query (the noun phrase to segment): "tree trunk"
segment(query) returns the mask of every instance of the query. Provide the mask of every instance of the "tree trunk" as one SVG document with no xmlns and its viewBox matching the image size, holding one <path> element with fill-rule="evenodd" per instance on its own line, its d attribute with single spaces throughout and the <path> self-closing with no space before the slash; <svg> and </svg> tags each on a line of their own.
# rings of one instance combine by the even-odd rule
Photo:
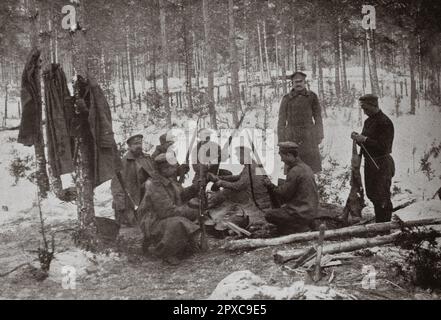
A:
<svg viewBox="0 0 441 320">
<path fill-rule="evenodd" d="M 259 61 L 260 79 L 261 77 L 260 82 L 263 83 L 265 82 L 264 71 L 264 66 L 262 49 L 262 45 L 260 28 L 260 24 L 258 21 L 257 28 L 258 36 L 259 54 Z"/>
<path fill-rule="evenodd" d="M 340 64 L 339 43 L 339 36 L 338 27 L 334 35 L 334 57 L 335 77 L 335 89 L 337 98 L 340 99 L 341 95 L 340 76 Z"/>
<path fill-rule="evenodd" d="M 271 79 L 271 72 L 269 58 L 268 53 L 267 40 L 266 23 L 264 19 L 263 24 L 263 35 L 264 43 L 265 57 L 267 74 L 267 78 L 270 79 Z"/>
<path fill-rule="evenodd" d="M 376 60 L 376 56 L 375 49 L 373 44 L 374 40 L 374 31 L 372 30 L 366 30 L 366 42 L 368 58 L 368 62 L 370 75 L 371 85 L 371 90 L 372 94 L 379 95 L 380 93 L 379 83 L 377 73 Z"/>
<path fill-rule="evenodd" d="M 216 130 L 217 128 L 216 111 L 214 101 L 214 73 L 215 53 L 211 45 L 211 33 L 209 9 L 209 4 L 208 0 L 202 0 L 203 18 L 204 27 L 205 45 L 205 63 L 207 70 L 208 85 L 207 90 L 207 102 L 209 110 L 210 116 L 210 120 L 211 128 Z"/>
<path fill-rule="evenodd" d="M 346 66 L 345 60 L 344 49 L 341 33 L 342 33 L 342 25 L 340 22 L 338 25 L 338 32 L 339 46 L 339 50 L 341 65 L 341 72 L 342 80 L 341 78 L 342 86 L 342 92 L 346 93 L 348 89 L 347 86 Z"/>
<path fill-rule="evenodd" d="M 362 50 L 362 84 L 363 96 L 366 92 L 366 55 L 366 48 L 365 41 L 363 41 Z"/>
<path fill-rule="evenodd" d="M 290 243 L 311 241 L 317 239 L 319 235 L 319 231 L 315 231 L 311 232 L 298 233 L 275 238 L 261 239 L 246 239 L 234 240 L 226 243 L 223 248 L 227 250 L 239 250 L 252 249 L 269 246 L 276 246 Z M 344 237 L 353 237 L 372 236 L 383 232 L 402 228 L 399 222 L 385 222 L 383 223 L 375 223 L 363 225 L 357 225 L 326 231 L 325 236 L 325 240 L 338 239 Z M 441 224 L 441 219 L 422 219 L 403 222 L 406 227 L 411 227 L 429 225 L 436 225 Z"/>
<path fill-rule="evenodd" d="M 171 115 L 171 110 L 169 100 L 168 75 L 168 48 L 167 41 L 166 18 L 166 7 L 165 0 L 159 0 L 160 6 L 159 5 L 160 11 L 160 18 L 161 40 L 161 45 L 162 49 L 161 58 L 162 69 L 163 91 L 163 98 L 165 110 L 167 115 L 166 121 L 166 125 L 170 128 L 172 124 Z"/>
<path fill-rule="evenodd" d="M 232 100 L 233 104 L 231 112 L 232 112 L 234 126 L 236 127 L 239 121 L 238 113 L 241 109 L 240 93 L 239 78 L 239 66 L 238 55 L 235 38 L 235 30 L 234 11 L 234 7 L 233 0 L 229 0 L 228 4 L 229 28 L 230 54 L 230 70 L 231 74 L 232 96 Z"/>
<path fill-rule="evenodd" d="M 79 229 L 76 239 L 77 243 L 87 249 L 95 249 L 98 240 L 94 209 L 94 192 L 93 157 L 91 147 L 93 139 L 89 130 L 82 130 L 79 136 L 75 138 L 76 147 L 78 151 L 75 165 L 76 173 L 75 181 L 77 193 L 77 203 L 78 225 Z M 89 74 L 93 68 L 88 62 L 92 60 L 91 54 L 88 50 L 86 34 L 82 29 L 76 29 L 72 36 L 72 62 L 78 81 L 78 75 L 88 79 L 91 75 Z M 85 11 L 84 7 L 80 5 L 76 8 L 77 16 L 77 26 L 85 27 L 84 19 Z M 78 86 L 75 86 L 74 91 L 75 100 L 78 100 L 79 96 Z M 77 103 L 75 102 L 75 111 L 79 112 Z M 88 123 L 84 125 L 88 126 Z"/>
<path fill-rule="evenodd" d="M 286 58 L 286 44 L 285 46 L 286 39 L 284 35 L 284 29 L 283 31 L 284 22 L 285 16 L 284 18 L 283 8 L 284 2 L 283 0 L 279 0 L 277 3 L 277 24 L 276 29 L 279 34 L 280 34 L 281 46 L 279 54 L 279 61 L 281 68 L 281 72 L 283 88 L 283 95 L 287 94 L 287 90 L 288 90 L 287 86 L 286 75 L 286 66 L 285 62 Z"/>
<path fill-rule="evenodd" d="M 184 9 L 183 10 L 183 34 L 184 46 L 185 68 L 185 72 L 186 82 L 185 80 L 186 92 L 187 104 L 190 112 L 193 112 L 192 86 L 192 63 L 193 65 L 192 58 L 193 52 L 191 44 L 193 42 L 191 37 L 192 35 L 189 31 L 189 26 L 191 29 L 192 23 L 191 0 L 186 0 Z"/>
<path fill-rule="evenodd" d="M 137 95 L 136 94 L 135 82 L 134 75 L 133 63 L 132 54 L 130 48 L 130 39 L 129 41 L 130 33 L 130 28 L 128 28 L 128 32 L 126 36 L 127 44 L 127 58 L 128 72 L 128 76 L 129 80 L 131 83 L 131 87 L 132 91 L 131 92 L 132 95 L 132 99 L 136 99 Z"/>
<path fill-rule="evenodd" d="M 39 192 L 39 196 L 43 198 L 47 198 L 47 193 L 50 189 L 50 185 L 46 167 L 47 162 L 45 154 L 44 145 L 42 118 L 42 110 L 41 87 L 41 83 L 39 80 L 38 85 L 38 101 L 39 107 L 36 109 L 40 111 L 37 115 L 39 125 L 36 134 L 37 138 L 34 144 L 35 157 L 36 161 L 36 180 Z M 31 28 L 32 32 L 31 37 L 32 45 L 35 47 L 39 46 L 41 48 L 45 47 L 46 43 L 43 43 L 42 37 L 39 39 L 38 33 L 42 22 L 40 17 L 36 18 L 31 18 Z M 31 16 L 33 16 L 38 9 L 34 1 L 29 1 Z M 36 72 L 38 73 L 37 79 L 41 80 L 41 71 L 39 68 Z M 47 11 L 40 8 L 39 13 L 44 13 Z"/>
<path fill-rule="evenodd" d="M 415 60 L 416 56 L 415 53 L 415 49 L 411 44 L 410 51 L 409 59 L 410 75 L 410 106 L 411 104 L 410 114 L 415 115 L 416 107 L 416 94 L 417 96 L 415 69 L 416 69 L 415 64 Z"/>
</svg>

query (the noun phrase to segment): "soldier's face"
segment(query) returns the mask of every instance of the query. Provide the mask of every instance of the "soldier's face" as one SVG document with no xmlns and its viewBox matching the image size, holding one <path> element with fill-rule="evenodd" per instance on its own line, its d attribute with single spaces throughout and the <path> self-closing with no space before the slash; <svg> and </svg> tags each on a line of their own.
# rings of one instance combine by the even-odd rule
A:
<svg viewBox="0 0 441 320">
<path fill-rule="evenodd" d="M 178 167 L 177 165 L 164 164 L 159 168 L 160 174 L 167 178 L 175 177 L 177 175 L 177 171 Z"/>
<path fill-rule="evenodd" d="M 138 156 L 142 154 L 142 141 L 138 141 L 140 142 L 135 142 L 130 144 L 129 146 L 129 150 L 136 156 Z"/>
<path fill-rule="evenodd" d="M 306 85 L 305 79 L 302 77 L 297 77 L 297 76 L 293 78 L 293 86 L 296 91 L 300 91 L 304 89 L 305 89 Z"/>
<path fill-rule="evenodd" d="M 378 108 L 378 107 L 375 106 L 370 104 L 365 103 L 361 103 L 361 107 L 365 115 L 369 116 L 368 117 L 373 115 L 377 112 Z"/>
</svg>

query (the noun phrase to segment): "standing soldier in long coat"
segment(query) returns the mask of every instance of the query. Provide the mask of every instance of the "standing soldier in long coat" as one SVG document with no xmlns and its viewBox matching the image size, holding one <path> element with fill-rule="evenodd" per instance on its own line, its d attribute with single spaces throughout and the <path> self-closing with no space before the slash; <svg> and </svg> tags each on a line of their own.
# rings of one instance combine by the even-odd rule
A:
<svg viewBox="0 0 441 320">
<path fill-rule="evenodd" d="M 362 148 L 362 154 L 366 160 L 364 161 L 365 167 L 364 171 L 366 195 L 374 204 L 376 222 L 387 222 L 391 220 L 393 206 L 392 206 L 390 189 L 391 185 L 391 180 L 395 173 L 395 166 L 394 161 L 391 155 L 394 135 L 394 127 L 392 121 L 380 109 L 378 105 L 378 97 L 372 94 L 367 94 L 359 98 L 360 103 L 364 113 L 369 117 L 365 121 L 361 134 L 352 133 L 350 137 L 358 143 Z"/>
<path fill-rule="evenodd" d="M 142 146 L 143 136 L 139 134 L 127 139 L 128 151 L 122 160 L 122 166 L 121 175 L 127 189 L 127 191 L 134 200 L 135 204 L 139 204 L 144 195 L 144 184 L 149 176 L 155 173 L 155 168 L 153 160 L 147 155 L 143 153 Z M 133 226 L 136 224 L 133 205 L 122 188 L 116 176 L 112 178 L 111 185 L 111 190 L 113 198 L 112 206 L 115 211 L 115 218 L 118 223 Z"/>
<path fill-rule="evenodd" d="M 283 97 L 279 111 L 278 126 L 278 142 L 292 141 L 296 143 L 300 146 L 298 152 L 301 159 L 316 173 L 321 171 L 321 158 L 318 146 L 324 138 L 323 126 L 321 114 L 321 108 L 317 96 L 314 92 L 307 90 L 305 82 L 306 74 L 299 72 L 295 72 L 291 77 L 293 84 L 293 89 Z"/>
</svg>

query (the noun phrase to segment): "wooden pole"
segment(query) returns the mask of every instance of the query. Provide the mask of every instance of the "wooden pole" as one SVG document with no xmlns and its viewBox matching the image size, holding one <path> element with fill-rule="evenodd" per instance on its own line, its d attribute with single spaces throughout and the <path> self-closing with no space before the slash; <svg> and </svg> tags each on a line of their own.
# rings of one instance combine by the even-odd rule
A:
<svg viewBox="0 0 441 320">
<path fill-rule="evenodd" d="M 296 242 L 309 241 L 319 238 L 319 232 L 317 231 L 312 232 L 298 233 L 275 238 L 265 239 L 245 239 L 230 241 L 222 247 L 227 250 L 239 250 L 252 249 L 269 246 L 274 246 Z M 401 228 L 401 224 L 397 222 L 386 222 L 382 223 L 375 223 L 364 225 L 353 226 L 332 230 L 328 230 L 325 235 L 325 240 L 345 237 L 366 236 L 392 230 Z M 426 225 L 432 225 L 441 224 L 441 219 L 424 219 L 420 220 L 405 221 L 403 226 L 412 227 Z"/>
</svg>

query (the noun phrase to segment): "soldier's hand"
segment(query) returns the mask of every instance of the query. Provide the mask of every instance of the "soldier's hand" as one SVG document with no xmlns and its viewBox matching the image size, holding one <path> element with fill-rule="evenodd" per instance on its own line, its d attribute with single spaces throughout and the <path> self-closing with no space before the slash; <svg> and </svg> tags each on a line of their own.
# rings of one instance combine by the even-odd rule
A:
<svg viewBox="0 0 441 320">
<path fill-rule="evenodd" d="M 357 142 L 358 143 L 364 143 L 366 141 L 367 137 L 363 135 L 355 133 L 354 131 L 351 135 L 351 138 Z"/>
<path fill-rule="evenodd" d="M 183 174 L 187 174 L 190 170 L 190 168 L 188 164 L 185 163 L 180 165 L 180 170 Z"/>
<path fill-rule="evenodd" d="M 208 177 L 207 175 L 208 181 L 214 182 L 212 183 L 216 183 L 220 180 L 219 177 L 211 173 L 208 173 Z"/>
<path fill-rule="evenodd" d="M 224 187 L 224 181 L 223 181 L 219 179 L 219 180 L 214 183 L 214 186 L 219 187 L 217 188 Z"/>
</svg>

